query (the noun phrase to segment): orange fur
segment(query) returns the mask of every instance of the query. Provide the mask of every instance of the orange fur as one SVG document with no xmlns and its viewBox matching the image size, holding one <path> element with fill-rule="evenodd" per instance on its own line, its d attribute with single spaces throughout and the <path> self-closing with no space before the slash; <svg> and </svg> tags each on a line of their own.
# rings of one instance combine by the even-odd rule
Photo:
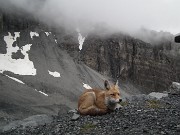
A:
<svg viewBox="0 0 180 135">
<path fill-rule="evenodd" d="M 114 110 L 119 102 L 120 98 L 120 94 L 118 85 L 118 81 L 115 85 L 110 86 L 108 82 L 109 81 L 105 81 L 104 85 L 106 90 L 96 89 L 90 89 L 85 91 L 80 97 L 78 103 L 78 110 L 81 115 L 102 115 Z"/>
</svg>

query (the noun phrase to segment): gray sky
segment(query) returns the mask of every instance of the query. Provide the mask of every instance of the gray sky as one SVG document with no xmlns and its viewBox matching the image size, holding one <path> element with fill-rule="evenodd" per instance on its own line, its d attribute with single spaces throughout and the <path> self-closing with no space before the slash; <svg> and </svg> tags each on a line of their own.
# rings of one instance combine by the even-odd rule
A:
<svg viewBox="0 0 180 135">
<path fill-rule="evenodd" d="M 70 27 L 74 28 L 78 27 L 82 28 L 83 27 L 90 28 L 93 24 L 98 23 L 104 23 L 115 29 L 121 30 L 127 32 L 133 32 L 137 30 L 142 27 L 150 29 L 159 31 L 161 30 L 170 32 L 174 34 L 180 33 L 180 0 L 43 0 L 45 1 L 44 5 L 36 0 L 0 0 L 0 4 L 0 5 L 7 6 L 12 5 L 27 11 L 32 14 L 50 24 L 63 25 L 67 27 Z M 1 4 L 1 3 L 5 3 L 5 5 Z"/>
</svg>

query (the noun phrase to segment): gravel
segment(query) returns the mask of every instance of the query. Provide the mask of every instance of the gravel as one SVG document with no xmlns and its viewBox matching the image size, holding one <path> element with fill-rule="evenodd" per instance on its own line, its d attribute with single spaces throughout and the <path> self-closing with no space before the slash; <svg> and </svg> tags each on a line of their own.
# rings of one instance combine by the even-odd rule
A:
<svg viewBox="0 0 180 135">
<path fill-rule="evenodd" d="M 122 102 L 123 108 L 102 116 L 81 116 L 76 120 L 72 119 L 74 112 L 70 112 L 66 114 L 53 117 L 53 122 L 49 124 L 46 124 L 35 127 L 30 126 L 25 128 L 20 127 L 1 133 L 3 135 L 44 135 L 77 135 L 82 134 L 97 135 L 114 135 L 118 134 L 125 135 L 155 135 L 167 135 L 165 134 L 180 135 L 180 94 L 174 95 L 168 94 L 170 95 L 159 100 L 155 99 L 146 99 L 126 101 Z"/>
</svg>

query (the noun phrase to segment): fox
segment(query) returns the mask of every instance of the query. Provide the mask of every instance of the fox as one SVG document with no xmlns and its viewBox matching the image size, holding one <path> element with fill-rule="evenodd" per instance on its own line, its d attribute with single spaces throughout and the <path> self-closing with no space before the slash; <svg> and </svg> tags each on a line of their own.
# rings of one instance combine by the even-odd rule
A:
<svg viewBox="0 0 180 135">
<path fill-rule="evenodd" d="M 78 104 L 78 111 L 80 115 L 91 115 L 89 116 L 103 115 L 113 111 L 118 108 L 118 109 L 122 107 L 119 103 L 122 101 L 122 100 L 118 84 L 118 80 L 114 85 L 110 85 L 110 83 L 106 80 L 105 79 L 104 84 L 105 90 L 99 89 L 93 88 L 95 89 L 89 89 L 85 90 L 85 92 L 79 97 Z"/>
</svg>

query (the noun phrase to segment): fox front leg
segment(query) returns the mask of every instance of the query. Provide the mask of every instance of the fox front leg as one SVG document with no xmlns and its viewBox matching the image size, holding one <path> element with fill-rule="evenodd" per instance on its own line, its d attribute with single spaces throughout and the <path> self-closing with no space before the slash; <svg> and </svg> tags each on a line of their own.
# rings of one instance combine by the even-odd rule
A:
<svg viewBox="0 0 180 135">
<path fill-rule="evenodd" d="M 107 109 L 103 109 L 97 108 L 96 111 L 97 115 L 102 115 L 107 113 L 109 111 Z"/>
<path fill-rule="evenodd" d="M 116 104 L 115 110 L 118 110 L 122 108 L 123 107 L 119 104 Z"/>
</svg>

